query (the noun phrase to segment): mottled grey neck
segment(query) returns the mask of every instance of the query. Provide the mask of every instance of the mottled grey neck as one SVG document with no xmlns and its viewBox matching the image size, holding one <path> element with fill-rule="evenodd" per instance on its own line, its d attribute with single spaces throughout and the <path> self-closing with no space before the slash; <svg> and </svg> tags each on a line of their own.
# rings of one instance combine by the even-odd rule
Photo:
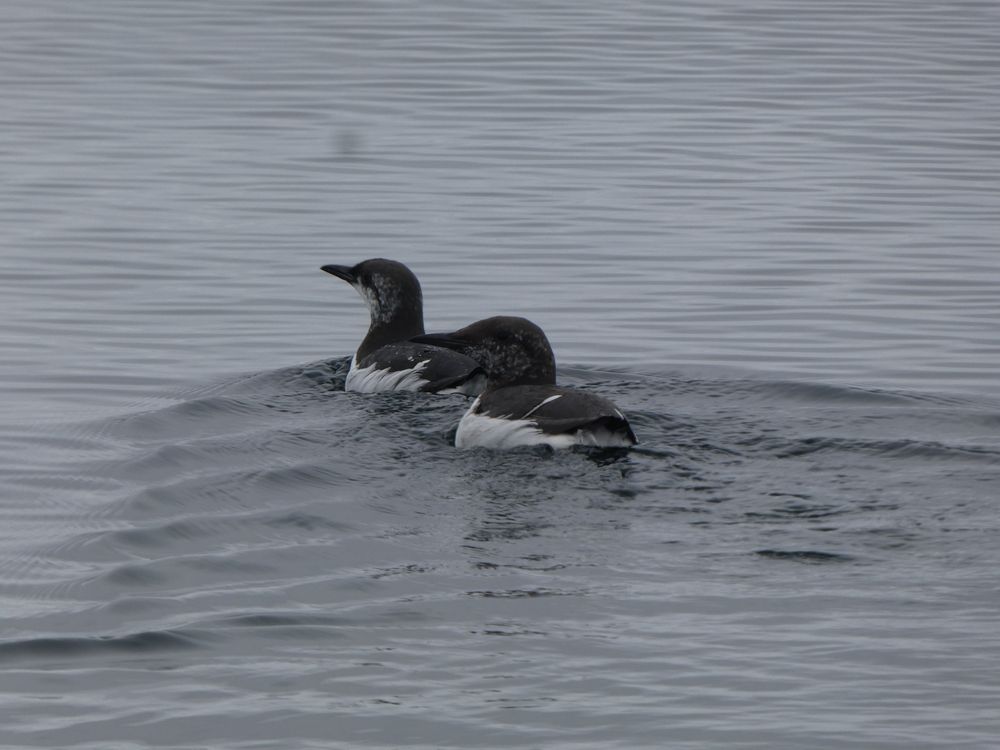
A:
<svg viewBox="0 0 1000 750">
<path fill-rule="evenodd" d="M 358 291 L 368 304 L 371 322 L 366 336 L 357 350 L 357 360 L 362 359 L 383 346 L 408 340 L 425 333 L 422 310 L 422 297 L 419 289 L 392 287 L 385 283 L 375 288 L 359 287 Z"/>
</svg>

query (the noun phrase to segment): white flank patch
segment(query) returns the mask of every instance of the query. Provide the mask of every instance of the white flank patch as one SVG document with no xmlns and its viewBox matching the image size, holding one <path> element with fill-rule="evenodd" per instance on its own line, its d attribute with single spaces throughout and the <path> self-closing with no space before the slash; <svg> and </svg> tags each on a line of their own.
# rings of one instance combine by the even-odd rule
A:
<svg viewBox="0 0 1000 750">
<path fill-rule="evenodd" d="M 575 433 L 547 434 L 538 428 L 535 422 L 529 419 L 514 419 L 493 417 L 474 413 L 480 402 L 478 397 L 459 423 L 455 440 L 456 448 L 463 449 L 481 447 L 502 450 L 525 446 L 544 445 L 557 449 L 578 445 L 606 447 L 628 447 L 632 445 L 623 434 L 600 428 L 592 431 L 579 430 Z M 530 414 L 543 404 L 539 404 L 527 414 Z"/>
<path fill-rule="evenodd" d="M 524 446 L 540 445 L 545 444 L 555 448 L 566 447 L 575 443 L 572 435 L 546 436 L 532 421 L 498 418 L 473 413 L 469 410 L 459 423 L 455 441 L 456 448 L 463 449 L 481 447 L 493 449 L 507 449 Z"/>
<path fill-rule="evenodd" d="M 427 381 L 419 375 L 426 367 L 430 360 L 424 360 L 419 362 L 412 368 L 394 371 L 387 368 L 379 369 L 374 364 L 367 367 L 358 368 L 356 355 L 352 360 L 350 369 L 345 382 L 345 390 L 364 393 L 371 393 L 387 391 L 418 391 Z"/>
</svg>

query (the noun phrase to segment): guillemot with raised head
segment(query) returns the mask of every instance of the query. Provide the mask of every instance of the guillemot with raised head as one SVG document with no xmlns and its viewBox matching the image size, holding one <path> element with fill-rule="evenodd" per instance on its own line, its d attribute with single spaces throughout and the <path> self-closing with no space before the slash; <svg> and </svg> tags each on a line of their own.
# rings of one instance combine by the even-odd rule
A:
<svg viewBox="0 0 1000 750">
<path fill-rule="evenodd" d="M 370 312 L 370 324 L 367 334 L 355 353 L 346 379 L 345 390 L 358 392 L 403 391 L 418 391 L 440 393 L 456 392 L 475 396 L 485 388 L 486 379 L 484 371 L 475 360 L 461 353 L 427 343 L 416 343 L 410 340 L 424 333 L 422 292 L 416 276 L 403 263 L 375 257 L 352 266 L 330 264 L 322 266 L 322 270 L 351 284 L 366 302 Z"/>
<path fill-rule="evenodd" d="M 460 421 L 454 441 L 457 448 L 485 447 L 501 449 L 540 444 L 561 448 L 577 445 L 612 447 L 628 447 L 636 444 L 637 440 L 624 414 L 610 400 L 581 390 L 556 386 L 554 355 L 548 340 L 541 328 L 524 318 L 500 316 L 478 321 L 452 333 L 417 336 L 415 341 L 452 349 L 472 357 L 484 368 L 487 378 L 486 389 L 478 396 Z"/>
</svg>

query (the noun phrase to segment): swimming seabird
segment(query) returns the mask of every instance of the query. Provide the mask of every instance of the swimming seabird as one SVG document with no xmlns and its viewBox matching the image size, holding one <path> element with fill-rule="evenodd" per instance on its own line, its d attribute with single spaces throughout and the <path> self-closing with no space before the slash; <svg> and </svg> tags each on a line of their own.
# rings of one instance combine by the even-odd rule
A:
<svg viewBox="0 0 1000 750">
<path fill-rule="evenodd" d="M 624 414 L 614 403 L 605 398 L 582 390 L 557 386 L 554 355 L 548 340 L 541 328 L 525 318 L 500 316 L 481 320 L 451 333 L 417 336 L 415 341 L 451 349 L 471 357 L 484 368 L 487 378 L 486 389 L 478 396 L 460 421 L 455 439 L 457 448 L 485 447 L 503 449 L 521 446 L 542 444 L 557 448 L 581 445 L 612 447 L 627 447 L 636 444 L 637 440 Z"/>
<path fill-rule="evenodd" d="M 427 343 L 414 343 L 411 339 L 424 334 L 422 292 L 417 278 L 403 263 L 375 257 L 352 266 L 329 264 L 320 269 L 350 283 L 366 302 L 370 313 L 370 324 L 367 334 L 352 359 L 345 385 L 346 391 L 371 392 L 402 390 L 442 393 L 453 392 L 475 395 L 481 392 L 485 384 L 485 373 L 475 360 L 461 353 Z"/>
</svg>

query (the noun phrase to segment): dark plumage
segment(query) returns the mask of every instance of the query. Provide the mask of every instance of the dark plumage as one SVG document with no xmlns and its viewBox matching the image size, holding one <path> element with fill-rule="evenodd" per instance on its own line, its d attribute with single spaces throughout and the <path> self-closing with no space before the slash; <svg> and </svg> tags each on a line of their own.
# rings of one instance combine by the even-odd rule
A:
<svg viewBox="0 0 1000 750">
<path fill-rule="evenodd" d="M 405 390 L 431 392 L 454 391 L 475 395 L 482 390 L 485 380 L 483 371 L 474 360 L 457 352 L 427 344 L 415 344 L 409 340 L 424 333 L 421 289 L 417 278 L 403 263 L 376 257 L 351 266 L 323 265 L 322 270 L 350 283 L 365 300 L 370 312 L 370 326 L 352 361 L 345 385 L 345 390 L 367 392 Z"/>
<path fill-rule="evenodd" d="M 624 414 L 608 399 L 580 390 L 556 386 L 554 354 L 544 332 L 534 323 L 520 317 L 495 317 L 479 321 L 452 333 L 417 336 L 414 341 L 450 348 L 474 358 L 486 372 L 487 387 L 462 418 L 456 436 L 456 446 L 461 448 L 479 446 L 501 448 L 535 444 L 547 444 L 553 447 L 565 447 L 576 444 L 620 447 L 634 445 L 637 440 Z"/>
</svg>

